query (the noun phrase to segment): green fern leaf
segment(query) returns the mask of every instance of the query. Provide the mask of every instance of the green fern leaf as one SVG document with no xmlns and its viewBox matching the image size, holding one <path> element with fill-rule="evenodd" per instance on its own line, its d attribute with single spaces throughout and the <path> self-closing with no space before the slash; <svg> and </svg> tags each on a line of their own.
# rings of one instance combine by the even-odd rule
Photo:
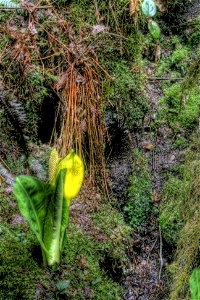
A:
<svg viewBox="0 0 200 300">
<path fill-rule="evenodd" d="M 15 139 L 16 137 L 19 144 L 24 151 L 25 154 L 28 158 L 28 150 L 27 143 L 24 136 L 24 127 L 26 120 L 26 116 L 22 106 L 16 99 L 12 101 L 8 101 L 10 100 L 6 99 L 6 96 L 1 96 L 0 94 L 0 108 L 2 107 L 4 111 L 4 113 L 7 119 L 9 120 L 12 125 L 15 132 Z"/>
<path fill-rule="evenodd" d="M 0 0 L 0 6 L 4 6 L 8 8 L 20 8 L 21 6 L 21 4 L 19 3 L 13 2 L 15 1 L 7 0 Z"/>
</svg>

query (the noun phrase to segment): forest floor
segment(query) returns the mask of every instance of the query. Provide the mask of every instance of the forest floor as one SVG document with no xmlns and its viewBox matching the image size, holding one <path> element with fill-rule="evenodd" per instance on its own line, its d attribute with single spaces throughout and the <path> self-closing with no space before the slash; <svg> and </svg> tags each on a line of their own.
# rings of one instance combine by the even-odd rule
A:
<svg viewBox="0 0 200 300">
<path fill-rule="evenodd" d="M 41 268 L 40 255 L 37 247 L 33 248 L 36 242 L 30 231 L 27 223 L 18 210 L 16 201 L 12 194 L 12 187 L 8 186 L 10 179 L 12 186 L 14 176 L 20 173 L 33 175 L 45 181 L 47 180 L 47 171 L 48 159 L 51 148 L 45 144 L 29 144 L 31 170 L 21 167 L 20 161 L 8 161 L 12 175 L 6 173 L 0 176 L 0 226 L 0 237 L 3 241 L 0 247 L 0 258 L 4 251 L 8 253 L 4 260 L 0 270 L 4 277 L 0 298 L 4 294 L 4 299 L 14 300 L 14 296 L 17 290 L 17 299 L 76 299 L 119 300 L 123 293 L 123 300 L 169 300 L 170 286 L 171 284 L 167 267 L 171 263 L 174 250 L 163 238 L 163 234 L 159 224 L 159 209 L 162 202 L 163 188 L 171 173 L 176 173 L 177 166 L 185 161 L 186 150 L 189 139 L 186 133 L 187 129 L 174 130 L 167 121 L 160 122 L 160 99 L 165 97 L 165 92 L 175 83 L 180 83 L 186 73 L 184 69 L 189 67 L 193 53 L 180 41 L 178 36 L 169 34 L 161 47 L 161 56 L 156 63 L 152 55 L 144 54 L 141 72 L 145 77 L 144 90 L 149 109 L 140 125 L 127 129 L 122 126 L 121 134 L 114 137 L 114 142 L 107 157 L 107 171 L 113 199 L 106 199 L 101 192 L 101 188 L 94 187 L 87 177 L 81 192 L 72 205 L 68 231 L 69 235 L 63 255 L 60 268 L 53 270 Z M 133 153 L 137 148 L 142 158 L 147 164 L 147 170 L 150 181 L 152 196 L 148 218 L 138 229 L 131 226 L 124 210 L 124 206 L 128 200 L 127 193 L 130 184 L 129 177 L 133 168 Z M 194 1 L 188 12 L 184 12 L 182 18 L 187 21 L 200 14 L 200 1 Z M 18 273 L 22 274 L 18 282 L 11 278 Z M 150 50 L 155 46 L 150 38 L 147 42 Z M 16 248 L 19 253 L 19 261 L 15 267 Z M 173 50 L 177 54 L 176 61 L 174 65 L 172 61 Z M 184 53 L 188 54 L 186 68 L 184 65 Z M 165 68 L 159 76 L 157 72 L 160 66 Z M 172 114 L 178 115 L 176 110 L 172 106 Z M 177 140 L 184 141 L 183 145 L 178 145 Z M 6 239 L 11 242 L 11 247 L 5 243 Z M 20 290 L 21 282 L 25 283 L 21 292 Z M 162 76 L 165 76 L 165 87 L 163 83 Z M 25 282 L 26 273 L 29 278 Z M 9 249 L 14 250 L 10 255 Z M 1 168 L 1 172 L 7 168 Z"/>
<path fill-rule="evenodd" d="M 154 81 L 147 81 L 146 88 L 150 109 L 145 118 L 143 126 L 138 132 L 133 132 L 125 131 L 123 139 L 123 147 L 118 148 L 118 154 L 115 153 L 115 157 L 110 164 L 112 186 L 118 198 L 122 198 L 122 191 L 123 183 L 127 184 L 126 180 L 127 176 L 130 171 L 130 158 L 132 150 L 138 147 L 148 162 L 150 175 L 152 183 L 153 197 L 154 204 L 157 208 L 161 199 L 161 193 L 165 180 L 166 172 L 170 170 L 175 165 L 184 159 L 184 152 L 173 146 L 173 139 L 171 130 L 166 124 L 157 129 L 151 128 L 152 120 L 156 122 L 157 113 L 159 106 L 158 100 L 163 96 L 160 80 Z M 130 257 L 130 267 L 126 271 L 123 278 L 122 283 L 125 290 L 124 299 L 129 300 L 136 300 L 165 299 L 168 288 L 168 280 L 163 268 L 167 263 L 167 255 L 166 250 L 163 246 L 162 235 L 154 213 L 153 212 L 149 221 L 143 225 L 139 233 L 134 234 L 135 245 L 133 250 L 132 257 Z M 154 77 L 155 73 L 154 68 L 150 67 L 147 73 Z"/>
</svg>

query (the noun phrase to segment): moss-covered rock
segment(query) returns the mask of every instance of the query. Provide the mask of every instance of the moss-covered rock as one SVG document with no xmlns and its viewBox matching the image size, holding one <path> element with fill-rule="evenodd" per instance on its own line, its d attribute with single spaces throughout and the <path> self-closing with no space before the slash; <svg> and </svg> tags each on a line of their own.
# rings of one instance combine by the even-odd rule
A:
<svg viewBox="0 0 200 300">
<path fill-rule="evenodd" d="M 194 266 L 199 265 L 199 251 L 200 229 L 200 212 L 199 208 L 200 194 L 199 195 L 200 187 L 200 183 L 199 181 L 200 169 L 199 142 L 198 139 L 190 149 L 189 148 L 186 161 L 182 175 L 180 179 L 172 178 L 166 184 L 163 194 L 163 198 L 164 200 L 160 208 L 161 212 L 159 220 L 163 236 L 167 242 L 177 246 L 174 262 L 170 265 L 169 269 L 172 278 L 172 282 L 170 300 L 187 299 L 189 298 L 188 290 L 190 274 Z"/>
</svg>

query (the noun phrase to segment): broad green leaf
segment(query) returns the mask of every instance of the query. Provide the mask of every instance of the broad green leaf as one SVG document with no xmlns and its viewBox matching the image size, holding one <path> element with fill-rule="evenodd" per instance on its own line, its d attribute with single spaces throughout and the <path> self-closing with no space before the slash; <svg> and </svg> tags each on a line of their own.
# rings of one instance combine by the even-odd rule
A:
<svg viewBox="0 0 200 300">
<path fill-rule="evenodd" d="M 69 212 L 69 205 L 65 198 L 64 197 L 63 206 L 63 211 L 61 224 L 60 241 L 60 252 L 61 250 L 62 252 L 64 244 L 63 246 L 64 239 L 66 232 L 66 228 L 68 224 Z"/>
<path fill-rule="evenodd" d="M 155 21 L 152 20 L 148 22 L 148 27 L 150 32 L 154 39 L 158 39 L 160 35 L 160 29 L 158 25 Z"/>
<path fill-rule="evenodd" d="M 46 215 L 47 207 L 48 203 L 48 199 L 46 199 L 50 197 L 50 186 L 43 182 L 30 176 L 21 175 L 16 178 L 14 185 L 14 193 L 18 201 L 19 209 L 22 215 L 26 218 L 29 223 L 31 228 L 36 235 L 40 243 L 43 250 L 46 251 L 48 250 L 45 247 L 42 239 L 43 235 L 43 226 Z"/>
<path fill-rule="evenodd" d="M 200 300 L 200 270 L 199 268 L 195 268 L 192 273 L 189 281 L 190 285 L 191 300 Z"/>
<path fill-rule="evenodd" d="M 66 169 L 62 169 L 57 177 L 56 183 L 53 196 L 48 204 L 47 213 L 44 226 L 44 235 L 43 239 L 45 246 L 48 250 L 48 254 L 46 255 L 47 259 L 48 265 L 52 265 L 60 262 L 60 244 L 63 239 L 64 234 L 68 221 L 68 213 L 69 207 L 67 206 L 67 202 L 64 198 L 63 190 L 64 184 L 64 179 L 66 175 Z"/>
<path fill-rule="evenodd" d="M 66 200 L 67 198 L 68 204 L 69 206 L 70 204 L 72 199 L 76 197 L 79 192 L 83 182 L 84 174 L 84 167 L 83 162 L 76 153 L 72 150 L 58 165 L 56 173 L 56 178 L 58 175 L 61 169 L 67 169 L 67 171 L 64 182 L 64 196 Z"/>
<path fill-rule="evenodd" d="M 144 0 L 142 4 L 142 8 L 143 14 L 147 17 L 153 17 L 156 13 L 156 5 L 154 1 L 152 0 Z"/>
</svg>

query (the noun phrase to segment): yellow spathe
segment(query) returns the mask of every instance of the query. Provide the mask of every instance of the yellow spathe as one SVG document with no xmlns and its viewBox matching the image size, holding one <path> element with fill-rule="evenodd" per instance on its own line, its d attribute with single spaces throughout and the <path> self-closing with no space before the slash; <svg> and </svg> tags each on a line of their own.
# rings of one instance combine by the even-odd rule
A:
<svg viewBox="0 0 200 300">
<path fill-rule="evenodd" d="M 57 167 L 56 171 L 56 175 L 51 183 L 54 185 L 57 177 L 59 173 L 62 169 L 67 169 L 64 181 L 64 196 L 68 203 L 69 206 L 70 204 L 72 199 L 76 197 L 80 190 L 83 182 L 84 176 L 84 167 L 83 162 L 77 154 L 72 150 L 65 158 L 61 160 Z"/>
</svg>

